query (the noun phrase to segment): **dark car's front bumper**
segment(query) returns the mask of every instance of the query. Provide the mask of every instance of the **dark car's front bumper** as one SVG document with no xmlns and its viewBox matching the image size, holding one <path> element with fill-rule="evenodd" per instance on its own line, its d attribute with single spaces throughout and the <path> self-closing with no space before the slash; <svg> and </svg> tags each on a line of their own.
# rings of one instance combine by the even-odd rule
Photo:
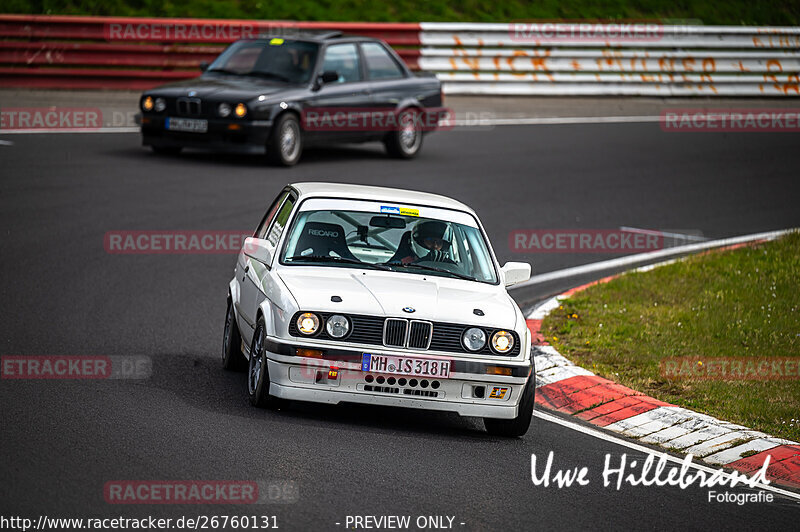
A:
<svg viewBox="0 0 800 532">
<path fill-rule="evenodd" d="M 260 154 L 265 154 L 267 144 L 273 124 L 272 120 L 240 120 L 213 118 L 208 119 L 208 130 L 202 133 L 170 131 L 165 128 L 166 116 L 160 116 L 144 115 L 141 120 L 142 144 L 146 146 L 165 147 L 182 147 L 239 153 Z"/>
</svg>

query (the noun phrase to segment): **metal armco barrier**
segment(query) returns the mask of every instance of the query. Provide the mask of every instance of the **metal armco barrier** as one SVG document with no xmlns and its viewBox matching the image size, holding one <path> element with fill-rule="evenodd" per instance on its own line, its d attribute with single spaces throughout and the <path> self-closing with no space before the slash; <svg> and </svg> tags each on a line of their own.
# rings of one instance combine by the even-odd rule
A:
<svg viewBox="0 0 800 532">
<path fill-rule="evenodd" d="M 628 26 L 604 24 L 542 24 L 521 22 L 507 24 L 422 23 L 420 37 L 422 45 L 419 62 L 420 69 L 436 72 L 448 94 L 513 95 L 616 95 L 651 96 L 800 96 L 800 27 L 733 27 L 685 25 L 637 24 Z"/>
<path fill-rule="evenodd" d="M 213 60 L 228 44 L 238 39 L 266 34 L 290 36 L 302 31 L 338 31 L 380 38 L 392 45 L 411 68 L 416 69 L 419 52 L 419 24 L 323 23 L 308 22 L 112 17 L 41 16 L 31 15 L 0 15 L 0 87 L 15 87 L 111 89 L 145 89 L 164 83 L 198 76 L 200 62 Z"/>
<path fill-rule="evenodd" d="M 145 89 L 167 81 L 197 77 L 200 62 L 212 60 L 229 43 L 243 37 L 253 37 L 263 33 L 286 35 L 305 30 L 334 30 L 382 38 L 395 48 L 411 68 L 434 72 L 442 81 L 447 94 L 505 95 L 748 96 L 800 97 L 800 28 L 638 24 L 559 24 L 522 22 L 506 24 L 422 23 L 311 23 L 307 22 L 107 17 L 0 15 L 0 87 Z"/>
</svg>

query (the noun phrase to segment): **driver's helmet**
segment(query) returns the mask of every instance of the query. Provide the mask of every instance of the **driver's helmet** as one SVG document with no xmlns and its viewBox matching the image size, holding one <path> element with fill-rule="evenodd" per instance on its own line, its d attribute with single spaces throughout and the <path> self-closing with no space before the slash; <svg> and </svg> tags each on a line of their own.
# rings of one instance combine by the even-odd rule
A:
<svg viewBox="0 0 800 532">
<path fill-rule="evenodd" d="M 452 229 L 449 223 L 439 221 L 421 221 L 416 224 L 412 234 L 411 245 L 413 250 L 417 257 L 424 258 L 428 260 L 441 261 L 449 258 L 449 252 L 452 240 Z"/>
</svg>

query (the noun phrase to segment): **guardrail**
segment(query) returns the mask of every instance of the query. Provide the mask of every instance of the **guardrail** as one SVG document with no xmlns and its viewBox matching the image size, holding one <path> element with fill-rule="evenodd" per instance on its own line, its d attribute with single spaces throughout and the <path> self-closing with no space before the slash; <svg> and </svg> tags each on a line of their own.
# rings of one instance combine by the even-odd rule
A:
<svg viewBox="0 0 800 532">
<path fill-rule="evenodd" d="M 800 27 L 710 27 L 694 25 L 666 25 L 645 23 L 629 25 L 603 24 L 543 24 L 521 22 L 500 24 L 421 23 L 419 68 L 437 73 L 449 94 L 516 95 L 625 95 L 648 96 L 800 96 Z"/>
<path fill-rule="evenodd" d="M 263 33 L 289 36 L 302 31 L 338 31 L 380 38 L 392 45 L 411 68 L 417 69 L 416 61 L 419 55 L 419 24 L 324 23 L 308 22 L 112 17 L 39 16 L 35 15 L 0 15 L 0 86 L 11 87 L 117 89 L 146 89 L 165 82 L 197 77 L 200 62 L 213 60 L 229 43 L 244 37 L 254 37 Z"/>
<path fill-rule="evenodd" d="M 145 89 L 164 82 L 197 76 L 200 62 L 212 60 L 230 41 L 263 33 L 290 35 L 303 30 L 334 30 L 381 38 L 394 47 L 411 68 L 434 72 L 441 79 L 446 94 L 515 95 L 742 96 L 800 96 L 800 27 L 709 27 L 696 25 L 628 24 L 542 24 L 522 22 L 505 24 L 421 23 L 393 24 L 102 17 L 0 15 L 0 86 L 66 88 Z"/>
</svg>

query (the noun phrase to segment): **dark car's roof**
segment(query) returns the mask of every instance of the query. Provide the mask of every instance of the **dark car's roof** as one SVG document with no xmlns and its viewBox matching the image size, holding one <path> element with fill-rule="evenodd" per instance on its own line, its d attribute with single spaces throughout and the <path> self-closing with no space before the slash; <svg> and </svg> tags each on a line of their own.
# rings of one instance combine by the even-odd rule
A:
<svg viewBox="0 0 800 532">
<path fill-rule="evenodd" d="M 322 32 L 303 32 L 293 35 L 287 35 L 278 33 L 274 34 L 263 34 L 256 37 L 240 39 L 242 41 L 259 41 L 274 38 L 280 38 L 288 40 L 322 43 L 340 41 L 378 41 L 378 39 L 357 35 L 344 34 L 339 31 L 324 31 Z"/>
</svg>

